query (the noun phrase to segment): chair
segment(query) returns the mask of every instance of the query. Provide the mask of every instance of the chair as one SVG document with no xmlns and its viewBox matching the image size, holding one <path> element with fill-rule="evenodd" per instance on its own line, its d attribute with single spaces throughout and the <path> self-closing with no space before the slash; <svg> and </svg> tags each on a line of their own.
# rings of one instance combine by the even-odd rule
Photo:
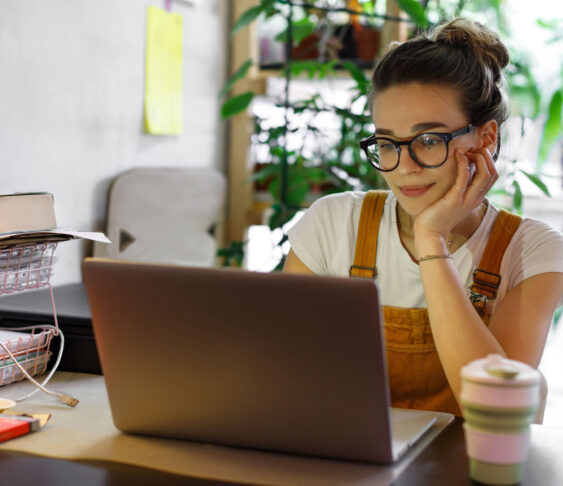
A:
<svg viewBox="0 0 563 486">
<path fill-rule="evenodd" d="M 197 266 L 213 266 L 215 262 L 216 247 L 215 230 L 221 220 L 225 200 L 226 182 L 224 175 L 213 169 L 179 168 L 136 168 L 122 173 L 114 179 L 109 191 L 106 234 L 112 240 L 112 244 L 94 244 L 94 256 L 135 261 Z"/>
</svg>

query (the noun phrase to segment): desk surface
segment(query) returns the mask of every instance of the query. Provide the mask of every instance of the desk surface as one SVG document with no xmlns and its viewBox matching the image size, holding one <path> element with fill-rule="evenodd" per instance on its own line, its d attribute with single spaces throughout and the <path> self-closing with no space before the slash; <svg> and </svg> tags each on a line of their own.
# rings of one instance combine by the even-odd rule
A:
<svg viewBox="0 0 563 486">
<path fill-rule="evenodd" d="M 35 484 L 50 486 L 79 483 L 91 486 L 107 486 L 111 485 L 130 486 L 154 485 L 165 486 L 187 485 L 200 486 L 216 486 L 242 483 L 190 477 L 162 472 L 146 468 L 99 461 L 70 461 L 40 457 L 17 453 L 0 451 L 0 464 L 3 482 L 12 486 Z M 468 486 L 473 485 L 468 476 L 468 462 L 465 450 L 461 419 L 456 419 L 422 452 L 417 456 L 392 484 L 396 486 L 434 486 L 445 485 Z M 563 428 L 532 426 L 532 446 L 522 486 L 531 485 L 555 486 L 563 484 L 563 466 L 558 458 L 563 440 Z M 370 482 L 361 482 L 366 485 Z"/>
<path fill-rule="evenodd" d="M 51 419 L 42 431 L 0 443 L 0 469 L 2 482 L 13 486 L 34 484 L 35 479 L 43 486 L 80 483 L 87 486 L 130 485 L 184 485 L 214 486 L 234 484 L 339 486 L 349 484 L 359 486 L 411 486 L 470 485 L 462 422 L 459 418 L 445 428 L 440 427 L 429 433 L 397 463 L 390 466 L 382 466 L 255 451 L 174 440 L 142 437 L 120 433 L 113 424 L 103 376 L 72 373 L 56 373 L 49 387 L 67 392 L 81 400 L 74 410 L 61 404 L 42 393 L 17 404 L 16 410 L 31 413 L 51 413 Z M 563 428 L 532 425 L 530 451 L 522 485 L 559 486 L 563 484 L 563 463 L 560 459 L 563 440 Z M 6 398 L 16 398 L 33 389 L 29 383 L 21 382 L 0 389 L 0 393 Z"/>
</svg>

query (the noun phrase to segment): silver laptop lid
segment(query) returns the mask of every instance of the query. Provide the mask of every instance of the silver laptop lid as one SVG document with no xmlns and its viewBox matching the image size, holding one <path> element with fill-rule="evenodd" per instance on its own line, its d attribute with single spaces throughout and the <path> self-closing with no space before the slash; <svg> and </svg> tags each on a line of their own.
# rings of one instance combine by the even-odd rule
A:
<svg viewBox="0 0 563 486">
<path fill-rule="evenodd" d="M 120 429 L 127 432 L 276 451 L 387 464 L 392 460 L 388 388 L 377 285 L 369 280 L 183 267 L 88 259 L 83 262 L 83 274 L 92 313 L 94 331 L 115 424 Z"/>
</svg>

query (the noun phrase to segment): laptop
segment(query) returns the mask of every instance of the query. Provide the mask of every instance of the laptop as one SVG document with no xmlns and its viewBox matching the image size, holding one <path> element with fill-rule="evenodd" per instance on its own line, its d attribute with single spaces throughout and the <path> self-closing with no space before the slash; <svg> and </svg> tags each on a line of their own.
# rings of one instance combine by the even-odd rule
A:
<svg viewBox="0 0 563 486">
<path fill-rule="evenodd" d="M 436 422 L 437 413 L 390 409 L 385 357 L 377 285 L 371 280 L 151 264 L 89 258 L 82 263 L 83 277 L 91 309 L 94 334 L 105 379 L 114 423 L 118 429 L 130 433 L 343 460 L 382 464 L 394 462 Z"/>
</svg>

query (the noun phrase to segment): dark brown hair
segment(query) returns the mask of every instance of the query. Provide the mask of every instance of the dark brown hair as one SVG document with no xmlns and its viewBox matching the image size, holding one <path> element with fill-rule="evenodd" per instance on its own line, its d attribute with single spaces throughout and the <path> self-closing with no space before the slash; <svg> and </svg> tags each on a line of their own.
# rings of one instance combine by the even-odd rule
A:
<svg viewBox="0 0 563 486">
<path fill-rule="evenodd" d="M 501 87 L 503 82 L 502 69 L 509 63 L 509 53 L 497 34 L 481 24 L 460 18 L 438 26 L 427 33 L 419 35 L 403 43 L 394 43 L 376 66 L 372 79 L 372 97 L 392 86 L 413 82 L 441 84 L 456 88 L 460 95 L 461 108 L 465 113 L 472 124 L 479 125 L 493 119 L 501 126 L 508 117 L 508 108 Z M 500 136 L 498 138 L 497 154 L 500 147 Z"/>
</svg>

